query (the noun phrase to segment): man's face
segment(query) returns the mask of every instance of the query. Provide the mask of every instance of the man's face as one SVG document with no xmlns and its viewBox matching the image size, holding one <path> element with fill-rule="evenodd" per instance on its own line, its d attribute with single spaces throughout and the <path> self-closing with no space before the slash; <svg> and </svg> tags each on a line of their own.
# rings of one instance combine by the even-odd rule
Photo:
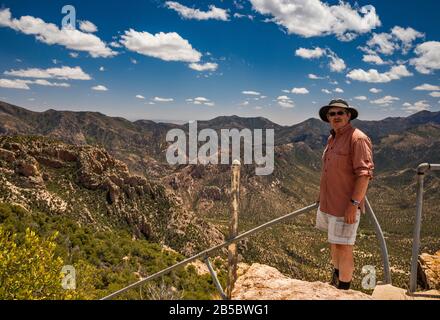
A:
<svg viewBox="0 0 440 320">
<path fill-rule="evenodd" d="M 343 127 L 348 124 L 349 121 L 351 117 L 350 113 L 346 110 L 347 109 L 336 107 L 334 107 L 329 110 L 327 114 L 327 118 L 332 128 L 332 129 L 336 130 Z"/>
</svg>

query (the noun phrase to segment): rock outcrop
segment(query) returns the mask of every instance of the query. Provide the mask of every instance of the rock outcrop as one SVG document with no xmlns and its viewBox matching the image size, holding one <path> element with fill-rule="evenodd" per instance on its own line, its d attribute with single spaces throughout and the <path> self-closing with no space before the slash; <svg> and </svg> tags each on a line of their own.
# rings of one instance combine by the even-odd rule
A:
<svg viewBox="0 0 440 320">
<path fill-rule="evenodd" d="M 179 199 L 160 184 L 150 181 L 143 177 L 132 175 L 125 163 L 112 157 L 105 149 L 91 146 L 76 146 L 40 137 L 12 137 L 2 136 L 0 140 L 0 201 L 18 204 L 26 208 L 35 208 L 53 215 L 69 215 L 80 224 L 91 224 L 98 229 L 127 228 L 137 237 L 141 237 L 170 246 L 184 254 L 191 255 L 223 241 L 223 235 L 214 227 L 180 205 Z"/>
<path fill-rule="evenodd" d="M 440 250 L 435 253 L 435 254 L 431 255 L 426 253 L 420 254 L 419 258 L 418 282 L 424 290 L 434 289 L 440 290 Z"/>
<path fill-rule="evenodd" d="M 233 299 L 238 300 L 372 300 L 371 296 L 354 290 L 342 291 L 328 284 L 320 282 L 308 282 L 289 278 L 281 273 L 275 268 L 255 263 L 252 265 L 239 276 L 235 285 L 232 295 Z"/>
</svg>

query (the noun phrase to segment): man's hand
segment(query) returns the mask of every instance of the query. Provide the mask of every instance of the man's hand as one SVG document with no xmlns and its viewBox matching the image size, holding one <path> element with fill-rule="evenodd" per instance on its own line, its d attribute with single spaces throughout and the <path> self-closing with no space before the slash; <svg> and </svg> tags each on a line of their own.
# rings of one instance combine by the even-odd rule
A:
<svg viewBox="0 0 440 320">
<path fill-rule="evenodd" d="M 356 215 L 358 207 L 350 203 L 347 207 L 345 211 L 345 223 L 350 224 L 354 224 L 356 221 Z"/>
</svg>

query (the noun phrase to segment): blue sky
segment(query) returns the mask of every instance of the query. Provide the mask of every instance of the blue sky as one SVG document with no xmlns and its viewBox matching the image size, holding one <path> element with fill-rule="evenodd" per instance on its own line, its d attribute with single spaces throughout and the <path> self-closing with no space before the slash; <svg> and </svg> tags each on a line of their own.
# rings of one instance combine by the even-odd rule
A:
<svg viewBox="0 0 440 320">
<path fill-rule="evenodd" d="M 0 99 L 36 111 L 53 110 L 98 111 L 111 116 L 120 116 L 130 119 L 193 120 L 210 119 L 219 115 L 262 116 L 281 124 L 291 125 L 317 115 L 319 108 L 333 98 L 345 98 L 360 111 L 360 119 L 381 119 L 391 116 L 405 116 L 421 110 L 440 111 L 440 28 L 438 20 L 439 1 L 368 1 L 346 2 L 313 0 L 159 1 L 46 1 L 0 1 Z M 65 16 L 61 11 L 66 4 L 73 5 L 76 13 L 75 30 L 62 30 L 62 21 Z"/>
</svg>

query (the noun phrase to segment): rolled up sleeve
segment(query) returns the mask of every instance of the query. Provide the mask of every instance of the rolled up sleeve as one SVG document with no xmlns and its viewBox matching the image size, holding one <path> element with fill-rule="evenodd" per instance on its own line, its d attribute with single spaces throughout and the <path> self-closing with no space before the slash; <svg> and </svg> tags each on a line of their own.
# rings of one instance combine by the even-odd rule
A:
<svg viewBox="0 0 440 320">
<path fill-rule="evenodd" d="M 373 158 L 373 151 L 372 144 L 371 140 L 367 137 L 362 137 L 354 140 L 352 145 L 353 155 L 352 159 L 353 163 L 353 168 L 354 172 L 357 177 L 365 176 L 369 176 L 371 181 L 373 178 L 374 165 Z"/>
</svg>

